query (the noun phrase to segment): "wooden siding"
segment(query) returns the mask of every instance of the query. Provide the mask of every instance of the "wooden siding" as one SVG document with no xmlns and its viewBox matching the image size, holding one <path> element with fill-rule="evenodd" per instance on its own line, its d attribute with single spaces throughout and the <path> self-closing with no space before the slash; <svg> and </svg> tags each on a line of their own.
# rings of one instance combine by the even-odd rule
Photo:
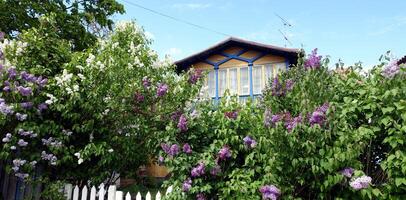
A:
<svg viewBox="0 0 406 200">
<path fill-rule="evenodd" d="M 276 56 L 269 54 L 267 55 L 266 55 L 260 58 L 254 62 L 254 65 L 258 65 L 270 63 L 276 63 L 285 62 L 285 58 L 280 56 Z"/>
<path fill-rule="evenodd" d="M 229 48 L 223 51 L 223 53 L 230 54 L 236 54 L 242 50 L 244 49 L 240 47 L 232 47 L 230 48 Z"/>
</svg>

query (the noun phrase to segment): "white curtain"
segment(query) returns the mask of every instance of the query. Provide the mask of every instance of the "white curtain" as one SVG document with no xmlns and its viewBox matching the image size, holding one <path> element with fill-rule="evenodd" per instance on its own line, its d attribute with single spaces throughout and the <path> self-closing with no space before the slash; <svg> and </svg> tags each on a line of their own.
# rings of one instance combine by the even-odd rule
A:
<svg viewBox="0 0 406 200">
<path fill-rule="evenodd" d="M 234 69 L 229 69 L 229 89 L 231 94 L 237 94 L 238 87 L 237 72 L 237 68 L 232 68 Z"/>
<path fill-rule="evenodd" d="M 244 67 L 240 68 L 240 95 L 249 95 L 250 91 L 249 82 L 249 72 L 248 67 Z"/>
<path fill-rule="evenodd" d="M 215 75 L 215 71 L 210 71 L 208 75 L 208 92 L 210 96 L 211 97 L 215 97 L 216 84 Z"/>
<path fill-rule="evenodd" d="M 256 94 L 260 94 L 262 90 L 262 66 L 253 66 L 253 93 Z"/>
<path fill-rule="evenodd" d="M 224 93 L 227 87 L 227 69 L 223 69 L 218 71 L 219 75 L 219 96 L 223 96 Z"/>
</svg>

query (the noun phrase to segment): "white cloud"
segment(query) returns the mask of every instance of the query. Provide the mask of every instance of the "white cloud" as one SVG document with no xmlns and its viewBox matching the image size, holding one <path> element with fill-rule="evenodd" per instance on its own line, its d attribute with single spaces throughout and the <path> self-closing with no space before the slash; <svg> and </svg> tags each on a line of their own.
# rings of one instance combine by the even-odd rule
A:
<svg viewBox="0 0 406 200">
<path fill-rule="evenodd" d="M 203 9 L 211 7 L 211 4 L 205 3 L 207 4 L 197 3 L 184 3 L 182 4 L 173 4 L 172 7 L 178 9 L 189 9 L 193 10 L 198 9 Z"/>
<path fill-rule="evenodd" d="M 384 24 L 383 20 L 377 21 L 379 20 L 372 21 L 372 23 L 376 24 L 376 26 L 377 30 L 368 34 L 371 36 L 376 36 L 383 35 L 389 32 L 391 32 L 402 27 L 406 25 L 406 16 L 400 16 L 386 20 L 391 22 L 389 23 L 385 23 L 385 25 L 382 24 Z"/>
</svg>

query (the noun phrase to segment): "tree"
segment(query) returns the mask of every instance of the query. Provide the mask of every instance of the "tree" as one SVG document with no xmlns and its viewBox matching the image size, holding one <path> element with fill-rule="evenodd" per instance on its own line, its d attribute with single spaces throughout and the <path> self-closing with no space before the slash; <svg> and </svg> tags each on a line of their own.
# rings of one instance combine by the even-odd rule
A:
<svg viewBox="0 0 406 200">
<path fill-rule="evenodd" d="M 48 0 L 44 1 L 18 0 L 0 0 L 0 30 L 6 33 L 7 37 L 14 38 L 18 36 L 24 30 L 40 26 L 40 17 L 50 13 L 54 13 L 58 31 L 56 32 L 59 36 L 61 38 L 71 41 L 75 50 L 84 50 L 93 44 L 103 31 L 112 29 L 113 22 L 114 21 L 108 18 L 117 13 L 124 13 L 124 6 L 113 0 Z"/>
</svg>

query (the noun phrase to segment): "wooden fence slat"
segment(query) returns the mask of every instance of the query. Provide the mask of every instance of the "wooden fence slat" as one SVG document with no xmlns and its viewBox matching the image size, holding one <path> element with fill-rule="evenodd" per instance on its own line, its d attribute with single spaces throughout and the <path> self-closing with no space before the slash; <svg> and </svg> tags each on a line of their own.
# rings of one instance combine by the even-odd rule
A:
<svg viewBox="0 0 406 200">
<path fill-rule="evenodd" d="M 79 187 L 76 185 L 73 192 L 73 200 L 79 200 Z"/>
<path fill-rule="evenodd" d="M 99 188 L 99 200 L 104 200 L 105 194 L 106 192 L 105 191 L 104 184 L 102 183 Z"/>
<path fill-rule="evenodd" d="M 125 197 L 125 200 L 131 200 L 131 196 L 129 192 L 128 191 Z"/>
<path fill-rule="evenodd" d="M 121 191 L 117 191 L 115 195 L 115 200 L 123 200 L 123 192 Z"/>
<path fill-rule="evenodd" d="M 142 200 L 142 197 L 139 191 L 136 196 L 136 200 Z"/>
<path fill-rule="evenodd" d="M 71 200 L 72 196 L 72 184 L 66 184 L 65 186 L 65 190 L 64 188 L 65 192 L 64 193 L 66 198 L 68 199 L 66 200 Z"/>
<path fill-rule="evenodd" d="M 159 191 L 158 191 L 156 195 L 155 200 L 161 200 L 161 195 Z"/>
<path fill-rule="evenodd" d="M 90 200 L 96 200 L 96 188 L 93 186 L 92 186 L 90 194 Z"/>
<path fill-rule="evenodd" d="M 145 199 L 147 200 L 151 200 L 151 195 L 149 191 L 148 191 Z"/>
<path fill-rule="evenodd" d="M 116 188 L 116 186 L 112 185 L 110 187 L 109 185 L 108 192 L 108 200 L 115 200 Z"/>
<path fill-rule="evenodd" d="M 82 192 L 81 197 L 82 195 L 81 200 L 87 200 L 88 191 L 87 186 L 84 186 L 82 190 Z"/>
</svg>

